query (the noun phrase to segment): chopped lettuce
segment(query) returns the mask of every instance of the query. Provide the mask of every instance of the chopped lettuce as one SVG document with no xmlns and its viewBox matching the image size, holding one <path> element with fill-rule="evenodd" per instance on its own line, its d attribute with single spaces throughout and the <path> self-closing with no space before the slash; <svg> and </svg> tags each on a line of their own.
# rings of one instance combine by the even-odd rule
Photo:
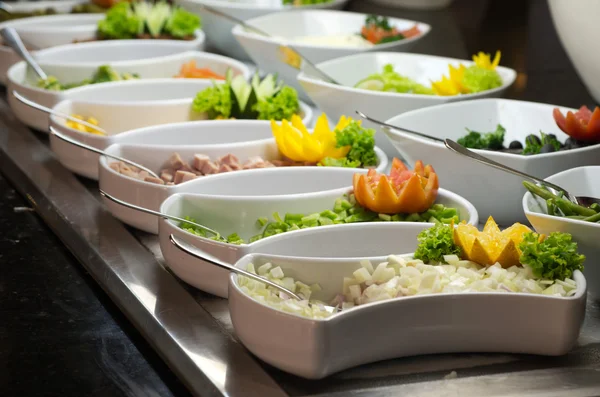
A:
<svg viewBox="0 0 600 397">
<path fill-rule="evenodd" d="M 434 95 L 435 93 L 432 89 L 416 82 L 412 79 L 401 75 L 395 72 L 393 65 L 389 64 L 384 66 L 382 73 L 373 74 L 358 82 L 355 86 L 357 88 L 379 91 L 417 94 Z"/>
<path fill-rule="evenodd" d="M 473 93 L 481 92 L 502 86 L 503 82 L 497 71 L 483 68 L 474 65 L 465 69 L 462 84 Z"/>
<path fill-rule="evenodd" d="M 198 92 L 193 101 L 192 107 L 193 111 L 201 113 L 207 113 L 210 119 L 214 119 L 218 117 L 230 119 L 233 105 L 231 91 L 228 84 L 219 84 L 213 83 L 213 86 L 207 88 L 202 91 Z"/>
<path fill-rule="evenodd" d="M 166 24 L 164 30 L 172 36 L 178 38 L 183 38 L 194 35 L 195 30 L 199 28 L 201 24 L 200 19 L 197 15 L 188 12 L 178 7 L 172 11 L 171 15 Z"/>
<path fill-rule="evenodd" d="M 417 237 L 419 244 L 417 249 L 414 254 L 414 258 L 422 260 L 425 263 L 445 263 L 444 256 L 449 255 L 461 256 L 461 249 L 455 243 L 453 237 L 453 227 L 445 224 L 438 224 L 419 233 Z"/>
<path fill-rule="evenodd" d="M 340 148 L 346 146 L 350 146 L 351 148 L 346 157 L 349 162 L 359 162 L 361 167 L 376 166 L 378 160 L 374 149 L 375 147 L 375 130 L 363 128 L 357 121 L 351 121 L 343 130 L 335 130 L 337 147 Z"/>
<path fill-rule="evenodd" d="M 579 254 L 577 243 L 572 241 L 572 236 L 566 233 L 554 232 L 541 241 L 539 234 L 531 232 L 524 235 L 523 242 L 518 246 L 522 253 L 519 261 L 524 265 L 528 266 L 536 277 L 551 280 L 563 280 L 571 277 L 575 270 L 583 271 L 584 255 Z"/>
<path fill-rule="evenodd" d="M 104 19 L 98 22 L 98 33 L 100 37 L 108 39 L 131 39 L 136 37 L 139 31 L 140 24 L 143 24 L 132 9 L 129 2 L 122 2 L 116 4 L 108 10 Z"/>
<path fill-rule="evenodd" d="M 258 114 L 256 119 L 263 120 L 281 120 L 285 119 L 289 120 L 292 116 L 298 112 L 299 108 L 299 101 L 297 92 L 293 87 L 285 86 L 272 96 L 264 98 L 259 98 L 254 107 L 254 109 Z"/>
</svg>

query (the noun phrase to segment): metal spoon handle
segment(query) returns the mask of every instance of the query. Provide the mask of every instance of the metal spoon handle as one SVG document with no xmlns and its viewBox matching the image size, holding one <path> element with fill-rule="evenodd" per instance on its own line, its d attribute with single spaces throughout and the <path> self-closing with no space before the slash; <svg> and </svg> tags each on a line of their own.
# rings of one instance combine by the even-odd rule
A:
<svg viewBox="0 0 600 397">
<path fill-rule="evenodd" d="M 570 197 L 570 195 L 567 191 L 560 187 L 544 180 L 530 175 L 517 170 L 499 163 L 481 155 L 476 153 L 449 139 L 444 141 L 447 148 L 459 154 L 470 158 L 478 162 L 521 177 L 552 188 L 563 193 L 568 197 Z"/>
<path fill-rule="evenodd" d="M 401 127 L 394 126 L 385 122 L 375 119 L 367 115 L 360 111 L 356 110 L 355 112 L 362 118 L 369 121 L 387 128 L 392 129 L 411 134 L 426 138 L 443 143 L 444 141 L 443 139 L 415 131 L 411 130 Z"/>
<path fill-rule="evenodd" d="M 7 27 L 0 30 L 0 33 L 5 43 L 13 49 L 34 71 L 41 79 L 46 79 L 49 78 L 33 58 L 22 42 L 18 34 L 14 28 L 10 27 Z"/>
<path fill-rule="evenodd" d="M 182 241 L 171 234 L 170 239 L 171 243 L 180 250 L 196 258 L 216 266 L 266 284 L 281 291 L 298 300 L 303 300 L 303 298 L 288 289 L 265 278 L 242 269 L 235 267 L 199 250 L 195 247 Z"/>
<path fill-rule="evenodd" d="M 79 147 L 101 155 L 120 161 L 143 170 L 155 178 L 160 178 L 157 174 L 148 168 L 142 165 L 119 156 L 109 154 L 104 151 L 88 145 L 71 138 L 59 132 L 55 129 L 53 127 L 49 127 L 50 133 L 54 135 L 58 138 L 64 141 Z"/>
<path fill-rule="evenodd" d="M 195 222 L 191 221 L 175 216 L 166 214 L 146 208 L 129 203 L 119 199 L 99 189 L 100 194 L 104 197 L 120 205 L 142 212 L 157 216 L 163 218 L 165 218 L 184 223 L 192 224 L 196 227 L 208 232 L 216 236 L 221 237 L 219 233 L 209 228 Z"/>
<path fill-rule="evenodd" d="M 85 121 L 76 118 L 71 116 L 64 113 L 58 112 L 42 105 L 31 100 L 21 95 L 17 91 L 13 90 L 12 93 L 15 98 L 24 104 L 40 111 L 66 119 L 86 126 L 94 129 L 100 132 L 105 135 L 108 135 L 106 131 L 99 127 Z"/>
</svg>

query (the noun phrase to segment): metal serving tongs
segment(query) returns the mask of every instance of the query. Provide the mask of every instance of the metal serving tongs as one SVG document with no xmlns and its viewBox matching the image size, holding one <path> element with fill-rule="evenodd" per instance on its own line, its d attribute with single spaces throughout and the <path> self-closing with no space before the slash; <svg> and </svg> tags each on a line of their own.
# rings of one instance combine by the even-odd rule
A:
<svg viewBox="0 0 600 397">
<path fill-rule="evenodd" d="M 170 241 L 175 247 L 191 256 L 221 268 L 266 284 L 282 292 L 299 301 L 307 300 L 303 296 L 299 295 L 284 287 L 268 279 L 256 274 L 247 271 L 224 262 L 200 250 L 192 245 L 185 242 L 171 234 L 170 237 Z M 318 305 L 330 313 L 341 312 L 341 308 L 337 306 Z M 310 301 L 309 305 L 313 305 Z"/>
<path fill-rule="evenodd" d="M 281 44 L 280 51 L 282 56 L 279 60 L 298 70 L 302 70 L 302 64 L 301 59 L 305 65 L 309 67 L 311 71 L 318 75 L 327 82 L 337 85 L 342 85 L 326 73 L 317 68 L 314 64 L 291 45 L 289 43 Z M 261 35 L 268 37 L 272 37 L 271 35 L 260 29 L 248 24 L 244 21 L 214 8 L 203 4 L 198 3 L 197 6 L 213 14 L 229 20 L 240 25 L 246 29 L 251 30 Z"/>
<path fill-rule="evenodd" d="M 129 203 L 119 199 L 105 192 L 101 189 L 99 189 L 100 194 L 104 197 L 112 201 L 117 204 L 127 207 L 134 210 L 142 212 L 162 218 L 173 220 L 178 222 L 190 224 L 206 232 L 210 233 L 219 239 L 219 241 L 224 241 L 221 235 L 216 231 L 198 223 L 175 216 L 156 211 Z"/>
<path fill-rule="evenodd" d="M 49 130 L 51 134 L 64 141 L 79 147 L 90 151 L 125 163 L 138 168 L 147 172 L 152 176 L 156 178 L 160 178 L 155 172 L 144 166 L 140 164 L 122 157 L 106 153 L 106 152 L 97 148 L 93 147 L 71 138 L 57 131 L 57 130 L 50 126 Z"/>
</svg>

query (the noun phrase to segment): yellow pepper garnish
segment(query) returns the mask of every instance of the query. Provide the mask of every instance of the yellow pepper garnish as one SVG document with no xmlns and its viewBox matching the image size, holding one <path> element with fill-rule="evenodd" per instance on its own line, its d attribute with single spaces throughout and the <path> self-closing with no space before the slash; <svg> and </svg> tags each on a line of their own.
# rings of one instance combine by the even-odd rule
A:
<svg viewBox="0 0 600 397">
<path fill-rule="evenodd" d="M 79 131 L 85 132 L 98 135 L 105 135 L 101 131 L 67 119 L 66 123 L 67 127 L 73 128 Z M 86 120 L 82 115 L 72 114 L 71 117 L 81 120 L 85 121 L 93 125 L 98 126 L 99 124 L 98 120 L 93 117 L 88 117 Z"/>
<path fill-rule="evenodd" d="M 473 60 L 478 67 L 491 70 L 495 70 L 495 69 L 499 64 L 501 56 L 501 52 L 497 51 L 494 58 L 493 63 L 491 60 L 491 55 L 480 52 L 472 57 Z"/>
<path fill-rule="evenodd" d="M 302 122 L 302 119 L 296 115 L 292 116 L 291 123 L 284 119 L 280 125 L 272 119 L 271 124 L 272 130 L 279 150 L 284 156 L 293 161 L 317 163 L 327 157 L 338 159 L 346 156 L 350 150 L 349 146 L 339 148 L 335 148 L 337 144 L 335 130 L 343 130 L 353 119 L 342 116 L 334 130 L 330 129 L 328 120 L 325 114 L 322 114 L 317 121 L 314 131 L 310 133 Z"/>
</svg>

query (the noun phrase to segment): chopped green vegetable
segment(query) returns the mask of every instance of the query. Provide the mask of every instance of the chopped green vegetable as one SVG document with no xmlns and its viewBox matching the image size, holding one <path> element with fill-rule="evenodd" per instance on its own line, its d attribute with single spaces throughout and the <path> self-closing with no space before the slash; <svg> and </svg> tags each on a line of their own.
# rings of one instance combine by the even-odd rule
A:
<svg viewBox="0 0 600 397">
<path fill-rule="evenodd" d="M 144 25 L 142 20 L 141 22 L 138 17 L 132 9 L 130 2 L 121 2 L 110 8 L 106 15 L 105 19 L 98 21 L 98 33 L 101 38 L 112 39 L 130 39 L 135 38 L 138 34 L 140 24 Z"/>
<path fill-rule="evenodd" d="M 390 26 L 388 18 L 384 16 L 380 16 L 371 14 L 367 16 L 365 24 L 368 26 L 373 25 L 386 31 L 391 31 L 392 27 Z"/>
<path fill-rule="evenodd" d="M 361 167 L 365 167 L 377 165 L 377 156 L 374 149 L 375 147 L 375 130 L 363 128 L 357 121 L 351 121 L 344 129 L 335 131 L 336 137 L 336 147 L 341 148 L 341 147 L 350 146 L 351 148 L 346 157 L 348 162 L 354 163 L 358 161 Z"/>
<path fill-rule="evenodd" d="M 572 241 L 572 236 L 566 233 L 556 232 L 551 233 L 547 238 L 540 242 L 540 234 L 531 232 L 524 235 L 519 247 L 522 253 L 519 261 L 524 265 L 530 267 L 534 275 L 539 278 L 554 280 L 562 280 L 572 277 L 573 271 L 578 270 L 583 271 L 583 264 L 585 260 L 585 256 L 578 253 L 577 243 Z"/>
<path fill-rule="evenodd" d="M 272 96 L 263 99 L 259 98 L 258 102 L 255 104 L 254 109 L 258 114 L 257 119 L 262 120 L 281 120 L 285 119 L 289 120 L 292 116 L 298 112 L 299 106 L 298 92 L 293 88 L 285 85 L 281 90 Z"/>
<path fill-rule="evenodd" d="M 420 84 L 410 78 L 400 75 L 395 72 L 393 65 L 388 64 L 384 66 L 382 73 L 373 74 L 358 82 L 355 86 L 357 88 L 378 91 L 406 93 L 430 95 L 435 95 L 434 91 L 430 88 Z"/>
<path fill-rule="evenodd" d="M 417 237 L 419 244 L 413 258 L 422 260 L 425 263 L 444 263 L 444 255 L 461 255 L 461 249 L 455 243 L 453 237 L 453 230 L 452 226 L 444 224 L 436 224 L 436 225 L 428 229 L 421 231 Z"/>
<path fill-rule="evenodd" d="M 497 71 L 483 68 L 474 65 L 467 68 L 464 73 L 462 84 L 473 93 L 481 92 L 503 86 L 503 82 L 501 77 Z"/>
<path fill-rule="evenodd" d="M 503 148 L 504 135 L 506 130 L 502 125 L 498 124 L 494 132 L 482 133 L 471 130 L 467 128 L 468 134 L 465 136 L 458 139 L 457 143 L 467 148 L 478 149 L 483 149 L 498 150 Z"/>
<path fill-rule="evenodd" d="M 218 117 L 227 118 L 231 117 L 232 109 L 232 97 L 229 85 L 227 84 L 219 84 L 213 83 L 213 86 L 205 89 L 197 94 L 193 101 L 192 108 L 195 112 L 207 113 L 210 119 L 214 119 Z"/>
<path fill-rule="evenodd" d="M 326 157 L 318 164 L 319 166 L 334 167 L 356 168 L 360 167 L 361 163 L 359 160 L 353 160 L 355 161 L 350 160 L 346 157 L 341 158 L 337 159 L 336 158 Z"/>
<path fill-rule="evenodd" d="M 120 75 L 109 65 L 102 65 L 95 72 L 91 79 L 87 79 L 80 82 L 61 84 L 55 76 L 50 76 L 46 79 L 40 79 L 36 84 L 37 87 L 47 90 L 59 91 L 66 90 L 77 87 L 90 84 L 95 84 L 114 81 L 126 80 L 139 78 L 138 74 L 124 73 Z"/>
</svg>

